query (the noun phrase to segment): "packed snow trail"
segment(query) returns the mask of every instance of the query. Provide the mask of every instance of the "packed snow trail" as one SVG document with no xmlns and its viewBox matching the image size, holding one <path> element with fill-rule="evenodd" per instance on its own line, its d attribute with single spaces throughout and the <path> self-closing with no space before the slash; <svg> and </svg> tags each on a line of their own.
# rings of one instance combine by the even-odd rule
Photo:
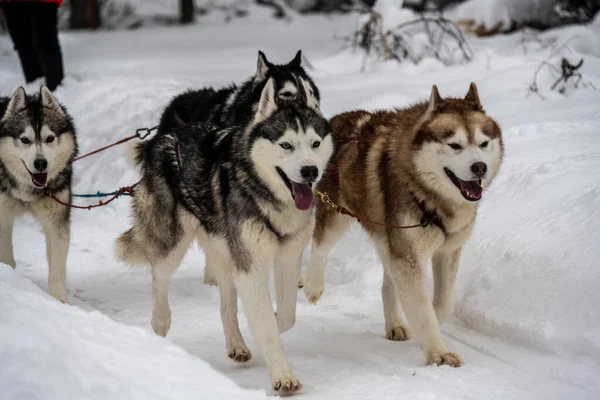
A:
<svg viewBox="0 0 600 400">
<path fill-rule="evenodd" d="M 355 226 L 329 256 L 324 295 L 316 306 L 309 305 L 300 291 L 296 326 L 282 337 L 293 370 L 304 385 L 303 399 L 481 399 L 594 399 L 600 397 L 600 315 L 596 309 L 600 301 L 600 143 L 598 135 L 600 92 L 592 89 L 567 90 L 566 95 L 547 91 L 554 78 L 541 74 L 538 83 L 545 99 L 527 92 L 536 66 L 548 56 L 549 49 L 520 50 L 518 34 L 472 41 L 477 56 L 471 64 L 446 68 L 428 59 L 419 65 L 373 64 L 361 75 L 362 55 L 338 51 L 340 44 L 331 37 L 347 33 L 355 26 L 351 18 L 300 18 L 288 25 L 255 15 L 229 25 L 207 18 L 194 27 L 150 28 L 127 32 L 61 33 L 68 79 L 56 94 L 74 116 L 82 154 L 156 124 L 162 109 L 172 96 L 190 87 L 230 84 L 254 73 L 257 51 L 261 48 L 272 62 L 286 62 L 301 48 L 316 69 L 310 71 L 321 91 L 323 112 L 328 116 L 350 109 L 400 106 L 426 97 L 435 82 L 442 96 L 466 94 L 470 81 L 476 81 L 484 108 L 502 125 L 506 151 L 504 163 L 494 184 L 484 195 L 473 235 L 464 250 L 457 282 L 455 317 L 441 328 L 447 346 L 463 358 L 465 365 L 459 369 L 424 367 L 423 354 L 412 339 L 403 343 L 385 340 L 380 292 L 383 271 L 367 237 Z M 31 349 L 44 356 L 60 354 L 63 362 L 85 348 L 78 339 L 96 326 L 112 340 L 110 363 L 120 362 L 119 373 L 98 385 L 131 385 L 128 393 L 145 393 L 144 398 L 162 398 L 162 388 L 179 379 L 173 390 L 198 393 L 198 398 L 211 398 L 212 382 L 225 385 L 231 380 L 243 388 L 271 393 L 266 367 L 240 308 L 240 326 L 254 357 L 247 365 L 236 365 L 227 358 L 219 311 L 218 289 L 202 284 L 204 259 L 200 250 L 192 248 L 171 281 L 172 328 L 166 340 L 151 337 L 151 276 L 146 270 L 131 270 L 114 261 L 113 240 L 129 226 L 129 200 L 124 198 L 95 211 L 74 210 L 68 269 L 69 298 L 72 306 L 106 315 L 120 323 L 140 327 L 149 335 L 116 325 L 95 314 L 89 315 L 34 297 L 6 270 L 0 276 L 3 297 L 1 326 L 17 317 L 6 306 L 27 314 L 28 320 L 10 324 L 13 334 L 0 336 L 0 389 L 19 378 L 10 398 L 45 398 L 45 386 L 26 388 L 41 372 L 34 358 L 20 357 L 19 362 L 4 362 L 11 348 Z M 127 162 L 124 148 L 116 148 L 79 161 L 75 167 L 74 192 L 110 191 L 137 181 L 140 175 Z M 16 223 L 14 237 L 17 273 L 47 291 L 47 270 L 43 235 L 29 216 Z M 168 375 L 136 376 L 136 357 L 158 358 L 157 352 L 171 353 L 169 341 L 201 360 L 178 354 L 179 362 L 198 372 L 198 383 L 189 377 L 195 374 L 184 368 L 169 369 Z M 586 38 L 598 39 L 599 21 L 579 32 L 584 40 L 571 43 L 578 50 L 564 53 L 571 58 L 585 56 L 583 76 L 600 89 L 600 58 Z M 7 95 L 22 83 L 19 64 L 6 39 L 0 43 L 0 93 Z M 45 353 L 40 349 L 53 348 L 55 336 L 39 335 L 39 326 L 49 330 L 50 320 L 36 320 L 55 313 L 68 316 L 73 337 L 60 353 Z M 64 369 L 47 367 L 62 394 L 71 378 L 101 374 L 99 370 Z M 123 349 L 116 336 L 140 335 L 145 344 L 136 349 Z M 548 32 L 563 41 L 574 33 L 567 29 Z M 141 385 L 140 378 L 157 386 L 155 394 Z M 25 86 L 28 91 L 38 90 L 39 83 Z M 226 376 L 217 378 L 206 364 Z"/>
<path fill-rule="evenodd" d="M 0 264 L 0 320 L 2 324 L 2 336 L 0 340 L 0 357 L 2 364 L 0 371 L 0 387 L 3 399 L 109 399 L 198 399 L 198 395 L 221 399 L 267 399 L 264 391 L 251 391 L 240 389 L 229 379 L 217 372 L 206 363 L 188 354 L 180 348 L 143 329 L 124 326 L 97 312 L 85 312 L 75 307 L 64 306 L 24 278 L 17 275 L 9 265 Z"/>
</svg>

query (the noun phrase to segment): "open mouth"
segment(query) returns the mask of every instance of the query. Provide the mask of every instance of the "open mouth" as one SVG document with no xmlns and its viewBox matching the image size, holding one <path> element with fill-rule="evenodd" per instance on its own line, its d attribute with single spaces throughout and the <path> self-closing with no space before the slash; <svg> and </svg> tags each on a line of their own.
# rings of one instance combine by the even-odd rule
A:
<svg viewBox="0 0 600 400">
<path fill-rule="evenodd" d="M 47 178 L 48 174 L 46 173 L 33 173 L 31 174 L 33 185 L 37 188 L 43 188 L 46 186 L 47 182 Z"/>
<path fill-rule="evenodd" d="M 294 201 L 296 208 L 303 211 L 308 210 L 311 206 L 313 202 L 313 198 L 312 183 L 299 183 L 291 181 L 283 171 L 277 166 L 277 171 L 288 188 Z"/>
<path fill-rule="evenodd" d="M 25 166 L 31 177 L 33 185 L 37 188 L 42 189 L 40 188 L 45 188 L 47 183 L 48 173 L 32 173 L 28 168 L 24 161 L 23 163 Z"/>
<path fill-rule="evenodd" d="M 481 179 L 477 180 L 467 181 L 462 180 L 455 175 L 450 169 L 444 168 L 447 175 L 454 184 L 461 192 L 464 198 L 469 201 L 477 201 L 481 199 L 483 191 L 481 184 L 482 183 Z"/>
</svg>

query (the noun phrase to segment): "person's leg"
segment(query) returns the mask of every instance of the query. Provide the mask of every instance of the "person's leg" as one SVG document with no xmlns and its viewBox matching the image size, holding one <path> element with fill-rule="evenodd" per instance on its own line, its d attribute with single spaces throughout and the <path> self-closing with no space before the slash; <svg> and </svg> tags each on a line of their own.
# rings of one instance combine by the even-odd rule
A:
<svg viewBox="0 0 600 400">
<path fill-rule="evenodd" d="M 55 90 L 57 86 L 61 83 L 64 76 L 61 50 L 58 35 L 57 16 L 59 7 L 55 4 L 39 2 L 34 5 L 32 14 L 34 44 L 41 61 L 43 72 L 46 79 L 46 84 L 51 91 Z"/>
<path fill-rule="evenodd" d="M 25 78 L 26 82 L 29 83 L 43 76 L 43 72 L 38 55 L 34 46 L 30 3 L 25 3 L 13 2 L 4 4 L 4 9 L 5 17 L 9 33 L 13 42 L 15 50 L 17 50 L 18 54 Z"/>
</svg>

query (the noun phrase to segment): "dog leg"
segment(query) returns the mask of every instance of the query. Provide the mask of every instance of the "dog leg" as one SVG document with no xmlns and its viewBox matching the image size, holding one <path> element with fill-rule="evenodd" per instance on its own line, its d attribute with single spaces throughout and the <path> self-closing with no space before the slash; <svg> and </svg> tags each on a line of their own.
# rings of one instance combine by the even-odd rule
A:
<svg viewBox="0 0 600 400">
<path fill-rule="evenodd" d="M 426 292 L 424 266 L 416 260 L 409 257 L 398 257 L 391 260 L 388 272 L 393 279 L 399 293 L 402 306 L 408 319 L 409 324 L 426 355 L 426 364 L 449 365 L 458 368 L 462 363 L 460 357 L 454 353 L 449 352 L 440 335 L 439 326 L 432 304 Z"/>
<path fill-rule="evenodd" d="M 234 279 L 246 313 L 250 327 L 257 342 L 261 346 L 270 375 L 272 386 L 275 390 L 283 392 L 294 392 L 300 390 L 301 384 L 293 374 L 286 358 L 275 315 L 273 310 L 269 293 L 269 280 L 270 266 L 268 262 L 256 262 L 256 256 L 247 271 L 240 271 Z"/>
<path fill-rule="evenodd" d="M 68 224 L 61 228 L 57 227 L 55 232 L 46 232 L 47 254 L 49 269 L 48 286 L 49 284 L 49 293 L 54 297 L 63 303 L 67 303 L 66 276 L 66 265 L 70 242 L 70 230 Z"/>
<path fill-rule="evenodd" d="M 164 259 L 151 265 L 152 273 L 152 288 L 153 306 L 151 324 L 154 331 L 157 335 L 165 337 L 170 329 L 171 321 L 171 312 L 168 300 L 168 288 L 171 277 L 182 261 L 193 240 L 193 236 L 189 235 L 184 235 L 173 251 Z"/>
<path fill-rule="evenodd" d="M 296 319 L 296 312 L 298 285 L 301 275 L 301 270 L 303 250 L 307 246 L 313 232 L 313 223 L 302 232 L 298 234 L 287 242 L 279 249 L 279 254 L 275 257 L 274 269 L 277 309 L 277 321 L 280 333 L 284 333 L 294 326 Z"/>
<path fill-rule="evenodd" d="M 48 279 L 49 294 L 63 303 L 67 303 L 66 265 L 70 242 L 70 219 L 69 210 L 48 200 L 35 206 L 33 210 L 33 215 L 40 223 L 45 236 L 46 244 L 46 252 L 49 270 Z M 66 190 L 56 195 L 63 201 L 69 201 L 69 192 Z"/>
<path fill-rule="evenodd" d="M 398 291 L 392 278 L 387 271 L 391 270 L 388 252 L 383 241 L 374 240 L 378 254 L 383 265 L 383 281 L 381 290 L 384 313 L 386 337 L 387 339 L 397 341 L 404 341 L 409 339 L 409 331 L 406 323 L 402 315 L 399 302 L 399 296 Z"/>
<path fill-rule="evenodd" d="M 13 234 L 13 228 L 14 218 L 9 211 L 5 209 L 0 214 L 0 236 L 0 262 L 9 265 L 14 268 L 16 268 L 16 263 L 14 259 L 12 238 Z"/>
<path fill-rule="evenodd" d="M 434 254 L 432 260 L 434 283 L 434 299 L 433 303 L 436 316 L 440 325 L 444 323 L 447 319 L 451 317 L 454 311 L 454 286 L 459 264 L 461 253 L 461 249 L 449 252 L 445 252 L 439 251 Z"/>
<path fill-rule="evenodd" d="M 204 283 L 211 286 L 218 286 L 218 283 L 213 269 L 216 268 L 213 266 L 214 262 L 214 261 L 211 256 L 206 251 L 205 254 L 205 266 L 204 279 Z"/>
<path fill-rule="evenodd" d="M 384 271 L 382 288 L 381 292 L 384 311 L 386 338 L 395 341 L 407 341 L 410 337 L 409 330 L 400 310 L 398 293 L 394 282 L 387 272 Z"/>
<path fill-rule="evenodd" d="M 237 290 L 234 285 L 233 278 L 229 270 L 225 271 L 221 269 L 221 273 L 218 279 L 218 285 L 220 293 L 221 304 L 220 309 L 221 317 L 225 335 L 226 343 L 226 348 L 228 357 L 237 362 L 244 362 L 248 361 L 253 357 L 244 340 L 239 327 L 238 317 L 237 296 Z M 210 263 L 215 268 L 219 268 L 220 266 Z"/>
<path fill-rule="evenodd" d="M 314 233 L 309 264 L 304 287 L 304 291 L 308 299 L 311 304 L 316 304 L 320 298 L 323 292 L 325 284 L 325 268 L 328 255 L 332 248 L 342 236 L 352 222 L 352 219 L 335 213 L 331 211 L 325 211 L 330 214 L 325 215 L 321 218 L 317 214 L 317 226 Z"/>
<path fill-rule="evenodd" d="M 286 332 L 294 326 L 296 318 L 296 309 L 298 286 L 301 273 L 302 253 L 293 257 L 288 258 L 280 257 L 276 258 L 274 268 L 275 284 L 277 308 L 276 318 L 280 333 Z"/>
</svg>

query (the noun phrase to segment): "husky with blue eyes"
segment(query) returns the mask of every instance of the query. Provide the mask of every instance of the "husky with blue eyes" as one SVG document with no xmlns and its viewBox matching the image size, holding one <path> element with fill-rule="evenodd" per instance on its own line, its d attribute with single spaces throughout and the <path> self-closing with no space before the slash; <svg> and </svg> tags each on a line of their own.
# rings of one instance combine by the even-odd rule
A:
<svg viewBox="0 0 600 400">
<path fill-rule="evenodd" d="M 162 113 L 158 128 L 157 135 L 168 133 L 174 129 L 186 124 L 192 124 L 201 122 L 213 124 L 221 128 L 236 126 L 246 126 L 251 123 L 256 113 L 261 94 L 268 80 L 273 82 L 275 96 L 274 101 L 276 105 L 280 106 L 291 103 L 307 107 L 319 112 L 320 96 L 318 88 L 302 66 L 302 52 L 298 51 L 292 60 L 284 64 L 275 64 L 269 61 L 264 53 L 259 50 L 255 74 L 251 76 L 241 83 L 219 88 L 207 87 L 195 90 L 189 90 L 174 97 Z M 214 275 L 210 255 L 206 254 L 206 265 L 204 279 L 205 283 L 212 285 L 218 285 Z"/>
<path fill-rule="evenodd" d="M 151 325 L 158 335 L 166 336 L 171 324 L 171 311 L 168 301 L 168 287 L 170 278 L 181 262 L 192 242 L 197 241 L 211 261 L 211 267 L 221 294 L 221 316 L 224 329 L 227 354 L 233 361 L 242 362 L 250 360 L 251 354 L 240 332 L 237 314 L 237 293 L 239 293 L 253 334 L 264 355 L 273 388 L 280 392 L 294 392 L 300 390 L 300 383 L 292 372 L 285 355 L 280 334 L 294 326 L 298 284 L 303 250 L 311 238 L 315 219 L 313 188 L 322 178 L 333 150 L 333 146 L 328 123 L 317 110 L 291 102 L 279 102 L 274 79 L 270 78 L 262 91 L 256 114 L 247 126 L 222 128 L 206 122 L 184 125 L 155 136 L 138 149 L 136 160 L 141 163 L 143 177 L 132 200 L 133 226 L 116 241 L 117 257 L 127 263 L 149 265 L 152 271 L 153 305 Z M 273 311 L 269 291 L 269 275 L 274 265 L 277 311 Z"/>
</svg>

